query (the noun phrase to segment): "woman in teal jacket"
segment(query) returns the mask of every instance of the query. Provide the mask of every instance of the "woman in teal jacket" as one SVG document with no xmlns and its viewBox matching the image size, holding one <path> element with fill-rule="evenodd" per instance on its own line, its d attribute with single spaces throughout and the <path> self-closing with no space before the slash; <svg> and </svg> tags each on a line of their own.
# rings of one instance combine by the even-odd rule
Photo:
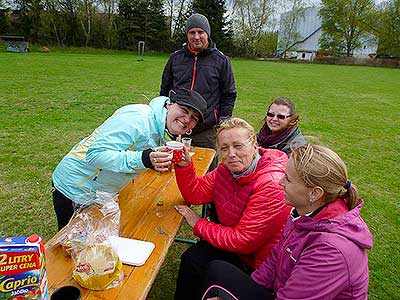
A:
<svg viewBox="0 0 400 300">
<path fill-rule="evenodd" d="M 147 168 L 151 168 L 161 172 L 167 171 L 171 162 L 167 152 L 154 151 L 152 148 L 165 144 L 166 140 L 182 134 L 190 133 L 199 121 L 203 121 L 203 117 L 207 104 L 201 95 L 194 91 L 182 89 L 171 99 L 163 96 L 152 99 L 149 105 L 143 104 L 132 104 L 120 108 L 91 134 L 73 147 L 57 166 L 52 176 L 53 184 L 53 202 L 59 229 L 65 226 L 73 214 L 75 205 L 90 204 L 90 194 L 97 191 L 112 193 L 118 193 L 133 179 L 142 171 Z"/>
</svg>

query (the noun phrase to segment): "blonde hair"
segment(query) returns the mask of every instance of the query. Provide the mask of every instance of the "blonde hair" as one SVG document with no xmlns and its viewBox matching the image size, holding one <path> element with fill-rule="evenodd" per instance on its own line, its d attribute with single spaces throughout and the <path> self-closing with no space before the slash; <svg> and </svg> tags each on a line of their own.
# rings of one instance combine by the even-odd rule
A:
<svg viewBox="0 0 400 300">
<path fill-rule="evenodd" d="M 235 128 L 243 128 L 247 130 L 249 134 L 249 140 L 252 144 L 256 143 L 256 133 L 254 129 L 249 123 L 244 120 L 240 118 L 234 117 L 226 119 L 217 127 L 217 145 L 218 143 L 218 137 L 219 135 L 223 130 Z"/>
<path fill-rule="evenodd" d="M 307 144 L 293 150 L 291 157 L 297 174 L 307 187 L 319 187 L 323 189 L 325 198 L 324 199 L 325 203 L 329 203 L 338 198 L 344 199 L 346 202 L 349 210 L 355 207 L 358 201 L 358 192 L 356 186 L 352 183 L 347 190 L 344 187 L 348 181 L 347 169 L 342 159 L 333 151 L 321 145 Z"/>
</svg>

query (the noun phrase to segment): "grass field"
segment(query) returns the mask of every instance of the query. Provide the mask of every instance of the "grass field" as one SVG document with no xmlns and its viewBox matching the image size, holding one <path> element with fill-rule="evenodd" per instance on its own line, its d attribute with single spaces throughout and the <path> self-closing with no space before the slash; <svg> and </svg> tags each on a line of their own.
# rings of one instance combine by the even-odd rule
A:
<svg viewBox="0 0 400 300">
<path fill-rule="evenodd" d="M 158 94 L 161 75 L 167 56 L 147 55 L 140 62 L 135 55 L 127 52 L 116 52 L 71 50 L 67 52 L 56 51 L 48 54 L 37 53 L 19 54 L 0 52 L 0 216 L 0 236 L 23 235 L 39 232 L 46 240 L 56 233 L 56 222 L 52 207 L 50 188 L 51 174 L 56 165 L 75 143 L 88 134 L 119 107 L 131 103 L 144 103 Z M 244 118 L 259 129 L 268 103 L 272 97 L 287 96 L 293 99 L 301 116 L 300 126 L 304 134 L 316 138 L 339 153 L 347 164 L 351 180 L 358 186 L 365 203 L 362 214 L 374 235 L 374 249 L 369 252 L 370 272 L 370 300 L 400 299 L 400 277 L 398 273 L 400 261 L 399 241 L 400 221 L 399 187 L 400 117 L 400 69 L 262 62 L 238 59 L 232 59 L 239 94 L 233 115 Z M 175 242 L 150 294 L 149 299 L 172 299 L 180 252 L 187 246 Z M 185 236 L 189 231 L 186 226 L 180 233 Z"/>
</svg>

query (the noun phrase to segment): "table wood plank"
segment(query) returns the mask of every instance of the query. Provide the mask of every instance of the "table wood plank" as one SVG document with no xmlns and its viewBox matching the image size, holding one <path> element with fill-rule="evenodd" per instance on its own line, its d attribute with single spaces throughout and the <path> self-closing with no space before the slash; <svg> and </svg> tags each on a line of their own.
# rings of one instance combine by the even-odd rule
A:
<svg viewBox="0 0 400 300">
<path fill-rule="evenodd" d="M 82 288 L 82 300 L 145 300 L 150 289 L 162 265 L 178 231 L 184 219 L 175 211 L 174 206 L 184 203 L 175 180 L 174 171 L 167 173 L 160 173 L 149 170 L 141 174 L 119 194 L 119 203 L 121 210 L 120 236 L 154 242 L 155 248 L 145 264 L 141 267 L 123 266 L 124 277 L 121 284 L 115 288 L 104 291 L 93 291 Z M 72 259 L 64 253 L 60 246 L 55 247 L 46 247 L 46 260 L 50 294 L 56 289 L 64 285 L 78 285 L 72 278 Z M 198 175 L 205 174 L 215 154 L 214 150 L 202 148 L 194 148 L 194 153 L 193 159 Z M 57 235 L 45 244 L 51 244 Z M 157 205 L 161 200 L 164 205 Z"/>
</svg>

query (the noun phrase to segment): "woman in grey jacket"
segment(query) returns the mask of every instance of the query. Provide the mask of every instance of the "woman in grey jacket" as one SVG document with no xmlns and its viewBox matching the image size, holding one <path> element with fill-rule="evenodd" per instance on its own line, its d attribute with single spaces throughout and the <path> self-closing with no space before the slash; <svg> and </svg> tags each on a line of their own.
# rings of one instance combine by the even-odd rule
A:
<svg viewBox="0 0 400 300">
<path fill-rule="evenodd" d="M 299 121 L 299 117 L 296 113 L 294 103 L 288 98 L 284 97 L 280 97 L 272 100 L 272 101 L 268 107 L 263 126 L 257 135 L 257 141 L 260 147 L 276 149 L 283 151 L 290 157 L 291 150 L 305 144 L 306 142 L 297 125 Z"/>
</svg>

